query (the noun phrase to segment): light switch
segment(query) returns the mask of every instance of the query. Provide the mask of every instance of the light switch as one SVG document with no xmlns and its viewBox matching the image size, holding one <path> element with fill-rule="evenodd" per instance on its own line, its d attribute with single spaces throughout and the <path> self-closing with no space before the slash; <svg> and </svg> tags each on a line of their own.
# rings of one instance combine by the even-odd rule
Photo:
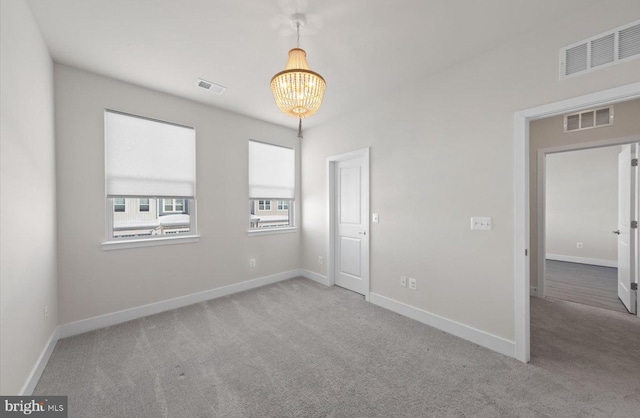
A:
<svg viewBox="0 0 640 418">
<path fill-rule="evenodd" d="M 471 229 L 474 230 L 483 230 L 487 231 L 492 230 L 492 218 L 490 217 L 471 217 Z"/>
<path fill-rule="evenodd" d="M 372 221 L 373 223 L 377 223 L 379 222 L 379 218 L 378 213 L 373 213 L 372 216 Z"/>
</svg>

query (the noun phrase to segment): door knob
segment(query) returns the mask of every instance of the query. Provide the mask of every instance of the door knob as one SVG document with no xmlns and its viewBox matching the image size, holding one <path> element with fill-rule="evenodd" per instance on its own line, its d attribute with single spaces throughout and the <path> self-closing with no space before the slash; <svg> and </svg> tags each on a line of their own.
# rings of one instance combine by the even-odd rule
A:
<svg viewBox="0 0 640 418">
<path fill-rule="evenodd" d="M 620 230 L 616 230 L 611 232 L 615 233 L 614 234 L 620 235 Z"/>
</svg>

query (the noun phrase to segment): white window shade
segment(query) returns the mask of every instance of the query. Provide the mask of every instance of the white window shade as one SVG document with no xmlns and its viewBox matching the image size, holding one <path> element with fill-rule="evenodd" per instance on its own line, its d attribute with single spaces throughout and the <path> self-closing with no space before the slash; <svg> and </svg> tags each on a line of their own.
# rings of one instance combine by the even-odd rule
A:
<svg viewBox="0 0 640 418">
<path fill-rule="evenodd" d="M 295 155 L 293 149 L 253 141 L 249 141 L 249 199 L 294 199 L 295 195 Z"/>
<path fill-rule="evenodd" d="M 133 196 L 194 198 L 196 174 L 195 160 L 195 129 L 111 111 L 105 111 L 105 150 L 106 192 L 108 197 L 121 196 Z"/>
</svg>

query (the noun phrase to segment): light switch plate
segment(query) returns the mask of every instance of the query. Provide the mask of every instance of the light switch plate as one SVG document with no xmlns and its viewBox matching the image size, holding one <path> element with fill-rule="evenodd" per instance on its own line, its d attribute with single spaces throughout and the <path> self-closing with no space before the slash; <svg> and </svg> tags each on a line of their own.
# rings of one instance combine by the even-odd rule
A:
<svg viewBox="0 0 640 418">
<path fill-rule="evenodd" d="M 471 229 L 474 230 L 482 230 L 487 231 L 492 230 L 492 218 L 490 217 L 471 217 Z"/>
<path fill-rule="evenodd" d="M 372 221 L 373 223 L 377 223 L 379 222 L 379 218 L 378 213 L 373 213 L 372 216 Z"/>
</svg>

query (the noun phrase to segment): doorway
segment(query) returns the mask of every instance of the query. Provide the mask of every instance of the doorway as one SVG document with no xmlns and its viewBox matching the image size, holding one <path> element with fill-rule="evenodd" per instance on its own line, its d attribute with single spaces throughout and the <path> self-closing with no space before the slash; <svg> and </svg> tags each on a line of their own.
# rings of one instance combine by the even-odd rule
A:
<svg viewBox="0 0 640 418">
<path fill-rule="evenodd" d="M 369 148 L 351 152 L 327 158 L 327 169 L 329 228 L 327 271 L 330 285 L 336 285 L 363 295 L 369 300 L 370 287 L 369 254 L 370 243 L 369 228 Z"/>
<path fill-rule="evenodd" d="M 534 120 L 600 106 L 604 106 L 640 98 L 640 82 L 636 82 L 606 90 L 527 109 L 514 113 L 514 322 L 515 358 L 523 362 L 530 362 L 530 295 L 532 290 L 530 286 L 530 252 L 532 248 L 530 240 L 531 231 L 530 220 L 530 160 L 529 139 L 530 122 Z M 636 284 L 638 279 L 636 271 Z"/>
<path fill-rule="evenodd" d="M 634 215 L 637 192 L 635 174 L 631 169 L 635 157 L 637 145 L 629 142 L 640 139 L 640 136 L 608 141 L 615 145 L 592 147 L 587 143 L 538 150 L 538 197 L 537 202 L 538 228 L 538 265 L 537 296 L 563 300 L 626 313 L 636 313 L 635 293 L 629 289 L 634 279 L 636 261 L 635 234 L 629 224 Z"/>
</svg>

